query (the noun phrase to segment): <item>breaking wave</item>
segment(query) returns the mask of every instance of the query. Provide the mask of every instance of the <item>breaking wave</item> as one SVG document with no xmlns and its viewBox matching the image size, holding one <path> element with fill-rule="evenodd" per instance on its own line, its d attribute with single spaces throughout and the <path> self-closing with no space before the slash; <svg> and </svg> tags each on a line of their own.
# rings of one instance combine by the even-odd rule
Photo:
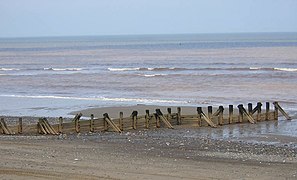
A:
<svg viewBox="0 0 297 180">
<path fill-rule="evenodd" d="M 127 68 L 108 68 L 109 71 L 151 71 L 149 72 L 158 71 L 217 71 L 221 70 L 232 71 L 254 71 L 258 70 L 265 71 L 282 71 L 293 72 L 297 71 L 297 68 L 282 68 L 258 67 L 226 67 L 228 68 L 220 67 L 206 67 L 188 68 L 183 68 L 169 67 L 151 68 L 143 68 L 139 67 L 133 68 L 134 67 L 131 67 Z M 154 75 L 146 75 L 146 77 L 151 77 Z M 164 75 L 162 74 L 155 74 L 156 76 L 160 75 Z"/>
<path fill-rule="evenodd" d="M 0 71 L 19 71 L 21 69 L 13 68 L 0 68 Z"/>
</svg>

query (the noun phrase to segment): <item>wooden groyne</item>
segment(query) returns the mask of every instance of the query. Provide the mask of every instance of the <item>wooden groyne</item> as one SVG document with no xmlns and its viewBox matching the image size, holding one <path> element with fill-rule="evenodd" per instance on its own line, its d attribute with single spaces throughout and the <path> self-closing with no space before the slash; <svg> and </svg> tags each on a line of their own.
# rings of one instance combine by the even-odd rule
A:
<svg viewBox="0 0 297 180">
<path fill-rule="evenodd" d="M 262 108 L 262 103 L 258 102 L 254 108 L 250 102 L 246 110 L 243 104 L 238 104 L 236 112 L 234 112 L 234 105 L 229 105 L 228 109 L 230 110 L 226 113 L 223 106 L 220 106 L 213 114 L 213 106 L 207 106 L 207 112 L 204 112 L 202 107 L 197 107 L 193 115 L 182 115 L 182 107 L 178 107 L 174 113 L 171 108 L 167 108 L 167 112 L 163 112 L 159 109 L 156 109 L 155 112 L 150 112 L 149 110 L 145 110 L 145 115 L 138 115 L 138 111 L 133 111 L 130 116 L 124 117 L 123 112 L 119 112 L 119 118 L 110 118 L 108 114 L 104 113 L 101 117 L 96 118 L 92 114 L 88 120 L 81 120 L 82 114 L 80 113 L 75 116 L 71 122 L 64 122 L 62 117 L 58 118 L 58 123 L 54 124 L 50 124 L 46 118 L 40 118 L 36 124 L 25 125 L 22 117 L 18 119 L 17 125 L 7 125 L 4 118 L 0 118 L 0 132 L 7 135 L 22 134 L 42 134 L 57 135 L 63 133 L 97 132 L 100 131 L 110 131 L 119 132 L 131 130 L 141 129 L 159 128 L 163 127 L 173 129 L 177 126 L 192 126 L 196 127 L 209 126 L 213 128 L 216 128 L 220 126 L 238 123 L 250 123 L 254 124 L 263 121 L 267 121 L 278 120 L 279 112 L 288 120 L 292 119 L 283 109 L 278 102 L 273 102 L 274 110 L 270 109 L 270 103 L 266 101 L 265 108 Z"/>
</svg>

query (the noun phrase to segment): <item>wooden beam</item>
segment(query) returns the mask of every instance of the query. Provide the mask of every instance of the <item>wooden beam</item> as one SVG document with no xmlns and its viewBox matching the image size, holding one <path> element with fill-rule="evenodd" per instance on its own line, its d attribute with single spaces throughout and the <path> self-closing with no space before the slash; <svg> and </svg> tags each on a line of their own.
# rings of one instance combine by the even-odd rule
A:
<svg viewBox="0 0 297 180">
<path fill-rule="evenodd" d="M 10 132 L 10 130 L 7 126 L 5 120 L 4 122 L 4 118 L 1 118 L 0 123 L 2 129 L 4 134 L 10 135 L 13 134 L 11 130 Z"/>
<path fill-rule="evenodd" d="M 170 122 L 167 120 L 163 114 L 160 109 L 156 109 L 156 113 L 157 115 L 163 122 L 168 128 L 173 129 L 174 129 Z"/>
<path fill-rule="evenodd" d="M 206 116 L 202 110 L 202 108 L 200 107 L 197 108 L 198 114 L 201 114 L 204 120 L 212 127 L 216 128 L 217 126 Z"/>
<path fill-rule="evenodd" d="M 114 122 L 110 119 L 108 114 L 106 113 L 103 114 L 104 120 L 105 121 L 116 131 L 120 133 L 121 133 L 121 131 Z"/>
<path fill-rule="evenodd" d="M 291 120 L 292 119 L 283 109 L 278 103 L 279 102 L 275 102 L 273 103 L 275 107 L 277 107 L 278 110 L 285 116 L 287 120 Z"/>
<path fill-rule="evenodd" d="M 241 104 L 237 106 L 239 107 L 238 108 L 240 112 L 240 114 L 245 115 L 250 123 L 254 124 L 255 122 L 255 121 L 251 115 L 246 111 L 242 104 Z"/>
</svg>

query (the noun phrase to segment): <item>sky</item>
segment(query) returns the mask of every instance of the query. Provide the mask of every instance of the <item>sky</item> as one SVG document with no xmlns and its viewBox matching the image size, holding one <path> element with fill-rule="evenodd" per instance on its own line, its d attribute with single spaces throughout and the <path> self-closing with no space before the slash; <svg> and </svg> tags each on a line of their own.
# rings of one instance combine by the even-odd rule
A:
<svg viewBox="0 0 297 180">
<path fill-rule="evenodd" d="M 117 35 L 150 34 L 176 34 L 199 33 L 220 33 L 255 32 L 297 32 L 297 0 L 0 0 L 0 37 L 28 37 L 51 36 L 101 35 Z"/>
</svg>

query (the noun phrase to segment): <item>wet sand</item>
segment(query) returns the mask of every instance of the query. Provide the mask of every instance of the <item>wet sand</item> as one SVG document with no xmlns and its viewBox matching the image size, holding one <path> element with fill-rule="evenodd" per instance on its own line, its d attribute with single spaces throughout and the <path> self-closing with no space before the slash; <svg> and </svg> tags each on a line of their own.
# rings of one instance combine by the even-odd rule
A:
<svg viewBox="0 0 297 180">
<path fill-rule="evenodd" d="M 160 109 L 165 115 L 167 112 L 167 108 L 171 108 L 172 109 L 172 113 L 176 113 L 177 111 L 177 107 L 179 106 L 165 106 L 149 105 L 137 104 L 139 105 L 131 106 L 123 106 L 111 107 L 95 108 L 91 108 L 73 112 L 69 114 L 74 115 L 81 112 L 82 113 L 84 117 L 90 117 L 91 114 L 94 114 L 95 117 L 102 117 L 103 113 L 108 113 L 110 117 L 117 118 L 119 117 L 119 112 L 123 112 L 124 116 L 125 117 L 129 117 L 133 111 L 138 111 L 139 116 L 140 115 L 145 115 L 145 110 L 149 110 L 151 112 L 149 113 L 154 113 L 156 109 Z M 197 107 L 191 106 L 180 106 L 182 111 L 181 113 L 184 115 L 188 115 L 197 114 Z M 204 107 L 203 106 L 203 111 L 206 112 L 208 108 Z M 212 108 L 214 112 L 218 109 L 215 107 Z M 229 109 L 225 109 L 225 113 L 227 113 Z"/>
<path fill-rule="evenodd" d="M 187 128 L 182 127 L 174 130 L 165 129 L 145 130 L 125 132 L 121 134 L 108 132 L 103 133 L 63 135 L 57 136 L 0 136 L 0 153 L 1 157 L 0 166 L 0 175 L 1 179 L 101 179 L 295 179 L 297 175 L 297 160 L 296 156 L 297 152 L 296 148 L 288 146 L 283 146 L 267 145 L 259 143 L 255 144 L 229 140 L 217 140 L 206 137 L 190 136 L 198 130 L 195 128 Z"/>
</svg>

